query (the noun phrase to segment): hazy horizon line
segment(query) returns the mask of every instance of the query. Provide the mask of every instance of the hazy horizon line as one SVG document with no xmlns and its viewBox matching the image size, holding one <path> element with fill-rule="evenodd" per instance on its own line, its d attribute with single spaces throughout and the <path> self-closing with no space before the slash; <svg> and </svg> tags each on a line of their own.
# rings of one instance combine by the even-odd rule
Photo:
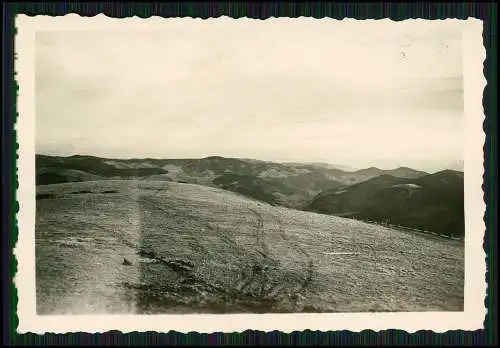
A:
<svg viewBox="0 0 500 348">
<path fill-rule="evenodd" d="M 460 170 L 444 166 L 440 169 L 432 170 L 426 170 L 411 166 L 403 165 L 393 167 L 370 165 L 360 167 L 341 163 L 338 164 L 323 160 L 267 160 L 245 157 L 237 157 L 217 155 L 215 154 L 201 157 L 107 157 L 89 154 L 77 153 L 69 155 L 54 154 L 35 152 L 35 155 L 39 155 L 53 157 L 59 157 L 66 158 L 79 156 L 84 157 L 92 157 L 111 160 L 196 160 L 217 157 L 228 159 L 232 159 L 263 162 L 268 163 L 285 164 L 295 164 L 314 165 L 320 164 L 332 166 L 335 169 L 341 170 L 345 172 L 354 172 L 373 168 L 386 171 L 389 170 L 394 170 L 402 168 L 407 168 L 413 170 L 420 171 L 425 173 L 432 174 L 447 170 L 462 172 L 464 172 L 463 168 Z M 457 161 L 463 165 L 463 161 Z M 341 167 L 348 168 L 350 169 L 344 169 Z"/>
</svg>

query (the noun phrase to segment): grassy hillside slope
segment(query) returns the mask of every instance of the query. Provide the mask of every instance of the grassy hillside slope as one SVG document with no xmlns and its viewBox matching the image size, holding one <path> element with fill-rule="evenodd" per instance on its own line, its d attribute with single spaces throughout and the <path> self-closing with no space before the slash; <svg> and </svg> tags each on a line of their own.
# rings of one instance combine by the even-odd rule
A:
<svg viewBox="0 0 500 348">
<path fill-rule="evenodd" d="M 105 180 L 37 186 L 36 214 L 36 270 L 37 310 L 39 314 L 74 313 L 204 313 L 398 311 L 463 311 L 464 250 L 462 243 L 397 231 L 348 219 L 270 206 L 218 188 L 161 181 L 131 180 Z M 123 266 L 124 257 L 131 263 Z"/>
</svg>

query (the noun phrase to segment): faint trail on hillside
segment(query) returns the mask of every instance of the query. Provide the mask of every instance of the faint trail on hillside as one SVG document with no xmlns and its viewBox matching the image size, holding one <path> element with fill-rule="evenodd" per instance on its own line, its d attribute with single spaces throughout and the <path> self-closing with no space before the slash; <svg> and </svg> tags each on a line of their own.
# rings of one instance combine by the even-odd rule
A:
<svg viewBox="0 0 500 348">
<path fill-rule="evenodd" d="M 282 239 L 287 241 L 288 245 L 292 248 L 297 250 L 305 257 L 307 261 L 305 262 L 306 266 L 304 267 L 306 270 L 306 276 L 301 286 L 300 292 L 301 291 L 308 287 L 313 278 L 314 268 L 314 263 L 312 258 L 310 254 L 299 244 L 292 243 L 289 239 L 285 231 L 284 232 L 283 224 L 280 217 L 277 215 L 272 214 L 268 212 L 270 216 L 272 216 L 276 221 L 280 235 Z"/>
<path fill-rule="evenodd" d="M 269 249 L 267 243 L 265 242 L 264 221 L 264 220 L 261 214 L 256 210 L 252 208 L 246 208 L 255 216 L 256 220 L 256 224 L 254 230 L 254 236 L 257 242 L 257 243 L 260 247 L 262 255 L 266 258 L 267 258 L 269 253 Z"/>
<path fill-rule="evenodd" d="M 289 238 L 283 227 L 283 223 L 279 214 L 273 213 L 269 210 L 262 210 L 262 214 L 267 216 L 272 221 L 273 221 L 277 231 L 282 240 L 284 240 L 290 249 L 298 251 L 304 257 L 306 261 L 300 261 L 303 265 L 302 268 L 304 271 L 304 276 L 301 283 L 295 291 L 296 293 L 300 294 L 308 287 L 310 283 L 313 279 L 314 269 L 314 263 L 310 254 L 306 252 L 304 248 L 300 244 L 292 243 Z M 294 304 L 296 304 L 298 298 L 294 295 Z"/>
<path fill-rule="evenodd" d="M 264 229 L 264 218 L 255 208 L 247 208 L 248 211 L 252 213 L 255 218 L 254 232 L 254 236 L 260 248 L 259 252 L 262 256 L 262 260 L 256 262 L 252 267 L 251 275 L 245 287 L 240 290 L 245 291 L 254 280 L 258 285 L 258 289 L 256 289 L 258 293 L 258 298 L 261 300 L 267 298 L 269 294 L 269 290 L 273 290 L 269 286 L 270 282 L 269 279 L 269 272 L 273 267 L 276 261 L 270 258 L 269 253 L 269 247 L 266 241 L 266 237 Z"/>
</svg>

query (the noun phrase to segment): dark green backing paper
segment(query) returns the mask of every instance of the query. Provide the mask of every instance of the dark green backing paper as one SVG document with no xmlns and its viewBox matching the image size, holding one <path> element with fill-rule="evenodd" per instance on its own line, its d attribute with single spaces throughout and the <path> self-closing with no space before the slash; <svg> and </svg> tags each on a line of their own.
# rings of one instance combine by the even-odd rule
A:
<svg viewBox="0 0 500 348">
<path fill-rule="evenodd" d="M 497 282 L 497 168 L 497 38 L 497 5 L 493 3 L 474 4 L 468 3 L 355 3 L 296 2 L 224 3 L 216 2 L 147 3 L 44 3 L 3 3 L 3 72 L 2 203 L 2 250 L 3 345 L 241 345 L 412 345 L 494 345 L 497 341 Z M 133 16 L 144 18 L 152 16 L 173 17 L 195 17 L 204 18 L 224 16 L 235 18 L 245 17 L 265 19 L 271 17 L 294 17 L 376 19 L 386 18 L 401 20 L 412 18 L 437 19 L 474 17 L 484 21 L 483 37 L 487 56 L 484 65 L 484 72 L 487 82 L 483 97 L 486 119 L 484 123 L 486 138 L 484 149 L 484 199 L 487 205 L 485 217 L 486 229 L 484 248 L 487 255 L 487 273 L 488 293 L 485 302 L 488 312 L 484 322 L 484 329 L 471 332 L 454 331 L 438 334 L 428 331 L 421 331 L 411 334 L 396 329 L 377 332 L 366 330 L 358 333 L 347 331 L 332 331 L 324 332 L 307 330 L 288 334 L 277 331 L 263 332 L 249 330 L 239 333 L 218 333 L 202 334 L 194 332 L 184 334 L 176 332 L 161 333 L 151 332 L 121 334 L 118 330 L 95 334 L 78 333 L 37 335 L 33 334 L 17 334 L 17 291 L 12 280 L 17 270 L 17 263 L 13 254 L 18 235 L 16 216 L 18 205 L 16 198 L 17 178 L 17 143 L 14 125 L 17 117 L 16 96 L 18 88 L 14 74 L 14 46 L 15 28 L 14 21 L 16 14 L 61 16 L 72 12 L 84 16 L 92 16 L 102 13 L 110 17 L 123 18 Z"/>
</svg>

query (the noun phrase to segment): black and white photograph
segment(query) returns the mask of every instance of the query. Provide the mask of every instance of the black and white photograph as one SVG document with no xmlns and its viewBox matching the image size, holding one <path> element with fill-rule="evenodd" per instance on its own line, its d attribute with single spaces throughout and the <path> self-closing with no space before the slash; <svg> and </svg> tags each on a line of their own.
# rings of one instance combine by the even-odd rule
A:
<svg viewBox="0 0 500 348">
<path fill-rule="evenodd" d="M 463 313 L 466 309 L 467 242 L 482 239 L 483 227 L 469 229 L 467 221 L 467 164 L 467 126 L 464 34 L 464 20 L 344 21 L 305 19 L 248 20 L 220 19 L 157 19 L 151 28 L 116 19 L 113 26 L 84 30 L 69 26 L 35 31 L 32 36 L 31 86 L 33 135 L 31 153 L 25 157 L 34 172 L 26 176 L 32 192 L 33 226 L 31 285 L 35 294 L 34 313 L 41 318 L 110 315 L 146 316 L 159 315 L 240 315 L 290 314 Z M 472 189 L 481 197 L 481 186 Z"/>
</svg>

